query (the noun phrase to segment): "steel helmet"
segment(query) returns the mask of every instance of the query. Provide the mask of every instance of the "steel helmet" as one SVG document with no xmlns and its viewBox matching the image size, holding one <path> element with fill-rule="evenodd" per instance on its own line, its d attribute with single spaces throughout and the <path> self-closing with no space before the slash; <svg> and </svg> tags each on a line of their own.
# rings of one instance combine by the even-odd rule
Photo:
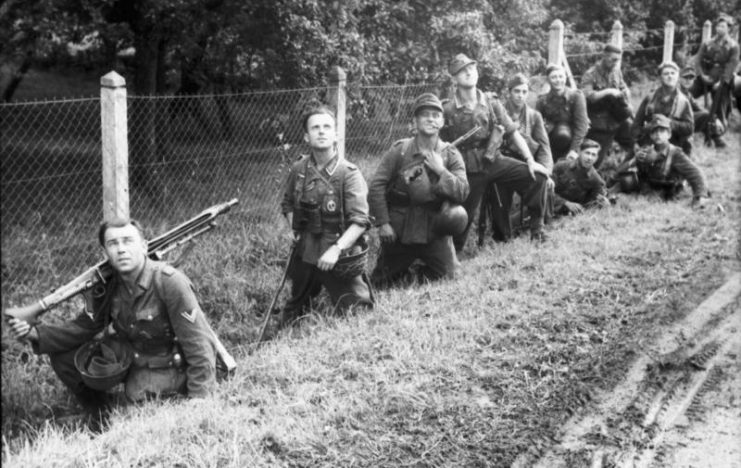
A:
<svg viewBox="0 0 741 468">
<path fill-rule="evenodd" d="M 434 233 L 440 236 L 454 236 L 462 234 L 468 222 L 468 214 L 463 206 L 455 204 L 445 201 L 438 212 L 433 217 L 432 229 Z"/>
<path fill-rule="evenodd" d="M 357 243 L 338 259 L 331 271 L 336 277 L 344 279 L 349 279 L 359 275 L 365 271 L 368 251 L 368 246 L 364 236 L 362 236 Z"/>
<path fill-rule="evenodd" d="M 618 174 L 618 182 L 620 186 L 620 190 L 625 193 L 635 192 L 639 191 L 640 187 L 637 171 L 635 168 L 631 168 Z"/>
<path fill-rule="evenodd" d="M 80 373 L 85 384 L 94 390 L 105 391 L 124 381 L 127 375 L 133 360 L 133 352 L 128 344 L 113 337 L 107 337 L 100 341 L 96 340 L 82 346 L 75 352 L 74 361 L 76 369 Z"/>
<path fill-rule="evenodd" d="M 572 132 L 570 126 L 564 123 L 561 123 L 554 126 L 549 135 L 550 139 L 550 144 L 553 149 L 557 151 L 567 151 L 570 147 L 572 139 Z"/>
</svg>

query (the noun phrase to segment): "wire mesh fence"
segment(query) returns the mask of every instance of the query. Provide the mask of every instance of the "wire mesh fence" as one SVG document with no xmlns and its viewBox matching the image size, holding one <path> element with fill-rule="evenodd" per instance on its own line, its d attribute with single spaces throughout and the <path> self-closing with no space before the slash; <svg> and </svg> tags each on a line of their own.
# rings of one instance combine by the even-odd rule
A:
<svg viewBox="0 0 741 468">
<path fill-rule="evenodd" d="M 210 206 L 236 197 L 241 201 L 222 228 L 239 233 L 247 226 L 275 224 L 280 214 L 279 205 L 288 168 L 305 149 L 300 114 L 312 102 L 326 102 L 328 87 L 308 89 L 223 95 L 150 97 L 128 97 L 128 124 L 130 212 L 155 234 L 187 219 Z M 39 102 L 0 105 L 0 122 L 2 126 L 2 289 L 4 301 L 27 300 L 27 294 L 38 294 L 65 281 L 102 257 L 95 241 L 97 226 L 102 217 L 102 181 L 100 99 Z M 349 86 L 346 125 L 346 156 L 352 161 L 380 156 L 395 140 L 410 135 L 411 107 L 417 94 L 440 90 L 430 85 L 403 86 Z M 375 167 L 372 161 L 365 168 Z"/>
</svg>

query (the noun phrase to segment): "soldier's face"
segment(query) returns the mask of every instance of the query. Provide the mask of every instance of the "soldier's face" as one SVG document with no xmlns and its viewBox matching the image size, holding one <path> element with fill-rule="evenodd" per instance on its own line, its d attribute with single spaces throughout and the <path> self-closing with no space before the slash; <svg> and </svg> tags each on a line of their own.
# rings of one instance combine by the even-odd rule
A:
<svg viewBox="0 0 741 468">
<path fill-rule="evenodd" d="M 423 108 L 418 110 L 415 116 L 415 123 L 417 132 L 425 136 L 432 136 L 436 135 L 443 124 L 443 113 L 434 108 Z"/>
<path fill-rule="evenodd" d="M 455 80 L 457 85 L 462 88 L 471 88 L 476 86 L 479 77 L 476 64 L 469 64 L 458 72 L 455 76 Z"/>
<path fill-rule="evenodd" d="M 562 69 L 558 69 L 551 72 L 548 76 L 548 81 L 551 87 L 556 91 L 561 91 L 565 89 L 566 81 L 565 73 Z"/>
<path fill-rule="evenodd" d="M 122 274 L 134 273 L 139 271 L 143 267 L 147 252 L 147 245 L 140 232 L 135 226 L 129 224 L 122 227 L 109 227 L 105 232 L 103 246 L 107 257 L 113 269 Z"/>
<path fill-rule="evenodd" d="M 655 127 L 651 132 L 650 136 L 654 144 L 663 144 L 668 143 L 670 138 L 671 134 L 670 130 L 663 127 Z"/>
<path fill-rule="evenodd" d="M 611 52 L 605 52 L 602 60 L 604 65 L 607 69 L 611 69 L 615 67 L 619 64 L 621 57 L 621 53 Z"/>
<path fill-rule="evenodd" d="M 685 76 L 681 77 L 681 84 L 683 88 L 689 89 L 692 85 L 694 81 L 694 76 L 689 75 L 691 76 Z"/>
<path fill-rule="evenodd" d="M 661 80 L 663 84 L 668 87 L 675 87 L 678 82 L 678 74 L 677 70 L 669 67 L 664 67 L 661 72 Z"/>
<path fill-rule="evenodd" d="M 331 149 L 337 141 L 336 128 L 334 119 L 329 114 L 314 114 L 307 119 L 306 130 L 304 138 L 312 149 L 323 150 Z"/>
<path fill-rule="evenodd" d="M 522 84 L 514 87 L 510 89 L 510 99 L 516 106 L 520 107 L 525 104 L 528 95 L 529 89 L 527 84 Z"/>
<path fill-rule="evenodd" d="M 588 168 L 592 167 L 598 158 L 598 148 L 585 148 L 580 151 L 578 160 L 580 165 L 584 168 Z"/>
<path fill-rule="evenodd" d="M 725 21 L 721 21 L 716 24 L 715 31 L 716 29 L 716 34 L 722 37 L 727 35 L 729 31 L 728 25 Z"/>
</svg>

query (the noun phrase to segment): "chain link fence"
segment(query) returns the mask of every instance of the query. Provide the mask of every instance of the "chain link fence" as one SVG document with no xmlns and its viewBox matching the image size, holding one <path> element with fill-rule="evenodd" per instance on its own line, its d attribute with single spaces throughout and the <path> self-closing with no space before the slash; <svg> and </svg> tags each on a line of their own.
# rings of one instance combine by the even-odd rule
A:
<svg viewBox="0 0 741 468">
<path fill-rule="evenodd" d="M 155 234 L 186 220 L 208 207 L 237 197 L 240 201 L 220 228 L 236 236 L 258 225 L 274 226 L 280 214 L 279 205 L 288 168 L 306 150 L 299 116 L 310 103 L 327 100 L 328 87 L 308 89 L 208 96 L 128 97 L 128 116 L 130 212 Z M 100 99 L 85 99 L 7 104 L 0 105 L 2 164 L 1 192 L 2 228 L 2 291 L 5 305 L 23 303 L 68 280 L 103 257 L 94 239 L 102 214 L 102 180 Z M 349 86 L 347 90 L 346 157 L 359 164 L 368 178 L 381 155 L 395 140 L 411 135 L 411 107 L 417 94 L 440 91 L 432 85 L 393 86 Z"/>
</svg>

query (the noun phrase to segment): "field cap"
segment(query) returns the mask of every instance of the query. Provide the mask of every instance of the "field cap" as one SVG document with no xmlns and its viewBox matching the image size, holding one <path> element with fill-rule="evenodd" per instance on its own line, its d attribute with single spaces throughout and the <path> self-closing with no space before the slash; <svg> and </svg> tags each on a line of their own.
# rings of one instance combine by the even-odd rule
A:
<svg viewBox="0 0 741 468">
<path fill-rule="evenodd" d="M 613 44 L 606 44 L 603 50 L 603 52 L 608 53 L 622 53 L 622 49 L 619 47 Z"/>
<path fill-rule="evenodd" d="M 550 64 L 546 66 L 546 77 L 550 75 L 553 71 L 559 70 L 564 71 L 564 68 L 560 65 L 553 63 Z"/>
<path fill-rule="evenodd" d="M 652 131 L 657 128 L 662 128 L 671 129 L 671 123 L 670 119 L 666 116 L 662 114 L 654 114 L 648 128 Z"/>
<path fill-rule="evenodd" d="M 477 62 L 471 59 L 462 53 L 457 55 L 450 61 L 448 69 L 450 75 L 454 76 L 467 66 L 471 64 L 476 64 Z"/>
<path fill-rule="evenodd" d="M 443 112 L 442 104 L 440 100 L 437 96 L 432 93 L 423 93 L 416 98 L 414 102 L 413 113 L 416 116 L 419 110 L 423 108 L 432 108 L 437 110 Z"/>
<path fill-rule="evenodd" d="M 594 140 L 590 139 L 584 139 L 580 146 L 580 150 L 582 150 L 590 148 L 597 148 L 598 150 L 602 147 L 599 143 Z"/>
<path fill-rule="evenodd" d="M 658 72 L 660 75 L 664 68 L 672 68 L 676 71 L 679 72 L 679 68 L 677 64 L 675 62 L 671 61 L 667 61 L 662 63 L 661 63 L 658 68 Z"/>
<path fill-rule="evenodd" d="M 512 76 L 509 80 L 507 84 L 507 89 L 510 90 L 517 86 L 523 85 L 528 85 L 529 81 L 527 77 L 522 73 L 517 73 Z"/>
<path fill-rule="evenodd" d="M 681 77 L 696 77 L 696 72 L 693 66 L 686 66 L 682 69 L 681 73 Z"/>
<path fill-rule="evenodd" d="M 720 23 L 721 22 L 726 22 L 727 26 L 731 26 L 735 23 L 734 22 L 733 18 L 729 15 L 725 13 L 720 13 L 715 22 L 716 25 Z"/>
</svg>

